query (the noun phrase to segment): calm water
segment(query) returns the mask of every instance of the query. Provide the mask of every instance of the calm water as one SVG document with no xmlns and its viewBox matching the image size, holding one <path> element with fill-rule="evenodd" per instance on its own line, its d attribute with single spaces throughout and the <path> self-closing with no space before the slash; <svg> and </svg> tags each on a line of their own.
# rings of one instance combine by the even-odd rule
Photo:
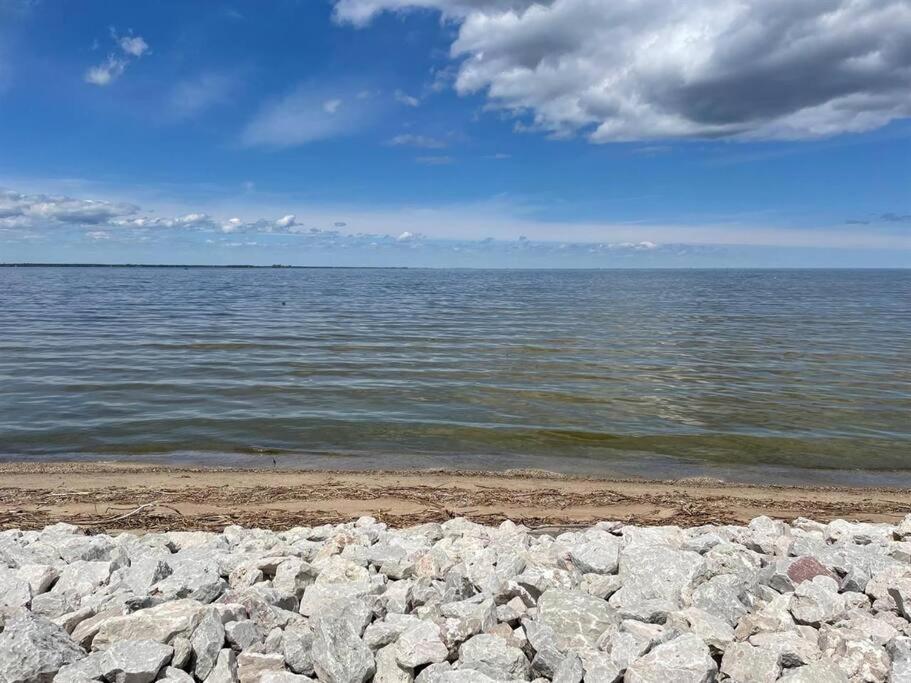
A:
<svg viewBox="0 0 911 683">
<path fill-rule="evenodd" d="M 529 467 L 650 476 L 713 474 L 744 479 L 911 483 L 911 271 L 511 271 L 58 268 L 0 268 L 0 454 L 7 458 L 124 457 L 248 464 L 279 462 L 301 467 Z"/>
</svg>

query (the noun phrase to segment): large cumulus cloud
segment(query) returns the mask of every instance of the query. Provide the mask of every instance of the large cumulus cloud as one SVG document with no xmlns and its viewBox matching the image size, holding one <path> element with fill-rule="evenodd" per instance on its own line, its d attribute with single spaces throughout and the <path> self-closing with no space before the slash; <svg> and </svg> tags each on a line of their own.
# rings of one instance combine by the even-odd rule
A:
<svg viewBox="0 0 911 683">
<path fill-rule="evenodd" d="M 520 117 L 520 125 L 562 136 L 583 131 L 595 142 L 697 137 L 804 138 L 870 130 L 911 114 L 911 2 L 898 0 L 570 0 L 336 0 L 336 19 L 362 26 L 383 11 L 435 10 L 460 27 L 450 51 L 460 62 L 455 88 L 461 93 L 486 92 L 491 106 L 508 110 Z"/>
</svg>

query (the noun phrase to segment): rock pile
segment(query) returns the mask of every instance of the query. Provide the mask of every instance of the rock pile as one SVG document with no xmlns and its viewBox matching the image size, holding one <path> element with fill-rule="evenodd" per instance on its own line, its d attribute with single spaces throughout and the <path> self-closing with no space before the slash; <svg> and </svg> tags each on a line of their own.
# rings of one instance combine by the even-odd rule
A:
<svg viewBox="0 0 911 683">
<path fill-rule="evenodd" d="M 317 680 L 329 683 L 478 683 L 543 680 L 559 683 L 679 683 L 707 681 L 817 683 L 844 681 L 911 681 L 911 515 L 899 525 L 799 520 L 789 524 L 762 517 L 745 526 L 637 527 L 609 521 L 554 536 L 535 534 L 508 521 L 493 529 L 462 519 L 395 530 L 373 519 L 279 532 L 230 526 L 223 533 L 181 532 L 86 536 L 72 525 L 58 524 L 39 531 L 0 532 L 0 683 L 46 682 L 175 683 L 291 683 Z"/>
</svg>

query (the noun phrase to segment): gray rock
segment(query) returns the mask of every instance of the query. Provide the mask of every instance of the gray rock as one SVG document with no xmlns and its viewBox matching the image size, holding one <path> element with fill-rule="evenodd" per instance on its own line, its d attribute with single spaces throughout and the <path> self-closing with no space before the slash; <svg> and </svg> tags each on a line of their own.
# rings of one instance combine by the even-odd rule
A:
<svg viewBox="0 0 911 683">
<path fill-rule="evenodd" d="M 763 633 L 754 635 L 749 638 L 749 643 L 761 649 L 775 653 L 782 667 L 792 668 L 806 665 L 821 659 L 822 655 L 815 638 L 811 640 L 795 630 L 783 632 Z"/>
<path fill-rule="evenodd" d="M 792 669 L 783 674 L 779 680 L 784 683 L 848 683 L 848 679 L 838 666 L 830 662 L 822 661 Z"/>
<path fill-rule="evenodd" d="M 184 670 L 188 668 L 191 662 L 193 655 L 193 648 L 192 644 L 188 638 L 181 636 L 177 636 L 171 640 L 170 644 L 174 650 L 171 662 L 171 667 Z"/>
<path fill-rule="evenodd" d="M 214 611 L 209 610 L 203 616 L 190 637 L 194 658 L 194 674 L 199 680 L 204 680 L 214 667 L 218 656 L 225 643 L 225 628 L 220 619 Z"/>
<path fill-rule="evenodd" d="M 413 670 L 400 665 L 397 658 L 395 645 L 386 645 L 377 651 L 375 657 L 376 672 L 373 679 L 374 683 L 411 683 L 414 679 Z"/>
<path fill-rule="evenodd" d="M 205 680 L 205 683 L 236 683 L 238 680 L 238 672 L 235 652 L 230 649 L 222 649 L 217 658 L 216 663 L 209 675 Z"/>
<path fill-rule="evenodd" d="M 283 652 L 287 666 L 296 674 L 312 675 L 314 671 L 312 652 L 314 634 L 309 624 L 302 622 L 296 622 L 289 625 L 284 632 L 282 642 Z"/>
<path fill-rule="evenodd" d="M 620 619 L 615 610 L 605 601 L 580 591 L 570 591 L 553 589 L 545 592 L 540 598 L 537 606 L 539 622 L 548 627 L 554 632 L 558 649 L 563 650 L 581 647 L 594 647 L 602 633 L 610 627 L 619 624 Z"/>
<path fill-rule="evenodd" d="M 119 641 L 102 653 L 95 653 L 91 656 L 99 658 L 101 675 L 108 681 L 112 683 L 150 683 L 155 680 L 161 668 L 171 660 L 173 652 L 172 647 L 153 641 Z"/>
<path fill-rule="evenodd" d="M 584 533 L 582 538 L 570 551 L 570 558 L 577 568 L 583 573 L 604 574 L 614 574 L 618 568 L 621 541 L 615 536 L 606 532 L 593 529 Z"/>
<path fill-rule="evenodd" d="M 838 593 L 838 584 L 829 577 L 818 576 L 809 581 L 805 581 L 796 586 L 791 602 L 791 614 L 798 623 L 818 626 L 823 623 L 831 623 L 844 614 L 845 610 L 845 597 Z"/>
<path fill-rule="evenodd" d="M 459 647 L 459 661 L 460 667 L 479 671 L 495 679 L 504 680 L 529 680 L 530 664 L 522 650 L 509 644 L 502 638 L 493 635 L 479 634 L 471 638 Z"/>
<path fill-rule="evenodd" d="M 420 621 L 405 629 L 395 642 L 395 652 L 398 663 L 407 668 L 414 668 L 425 664 L 436 663 L 446 660 L 449 650 L 442 640 L 440 627 L 435 623 L 427 621 Z"/>
<path fill-rule="evenodd" d="M 138 595 L 149 593 L 154 585 L 161 581 L 171 574 L 171 567 L 159 557 L 149 556 L 134 560 L 125 572 L 124 582 Z"/>
<path fill-rule="evenodd" d="M 14 571 L 0 566 L 0 609 L 7 608 L 14 608 L 27 607 L 31 600 L 31 590 L 28 582 L 19 576 Z"/>
<path fill-rule="evenodd" d="M 286 671 L 264 671 L 259 678 L 259 683 L 311 683 L 315 680 L 306 676 L 296 674 Z"/>
<path fill-rule="evenodd" d="M 52 591 L 60 593 L 68 592 L 81 596 L 88 596 L 101 586 L 107 584 L 113 570 L 112 563 L 105 561 L 90 561 L 78 560 L 66 566 L 61 570 L 59 578 Z"/>
<path fill-rule="evenodd" d="M 704 559 L 695 552 L 675 550 L 667 545 L 652 545 L 642 542 L 629 545 L 620 552 L 619 573 L 622 583 L 621 588 L 610 597 L 609 603 L 624 616 L 645 621 L 663 621 L 668 613 L 682 607 L 682 596 L 704 574 L 706 567 Z"/>
<path fill-rule="evenodd" d="M 589 649 L 580 650 L 580 656 L 584 672 L 584 680 L 587 683 L 615 683 L 621 680 L 622 671 L 607 653 Z"/>
<path fill-rule="evenodd" d="M 322 606 L 311 620 L 314 636 L 312 648 L 312 656 L 314 668 L 320 680 L 326 683 L 362 683 L 375 674 L 375 664 L 373 654 L 360 637 L 369 619 L 363 602 L 355 599 L 341 599 Z"/>
<path fill-rule="evenodd" d="M 27 564 L 20 567 L 16 572 L 17 577 L 28 582 L 32 597 L 41 594 L 49 590 L 60 574 L 55 567 L 45 564 Z"/>
<path fill-rule="evenodd" d="M 693 607 L 669 614 L 666 625 L 681 632 L 691 632 L 699 637 L 716 653 L 724 652 L 728 645 L 734 641 L 734 630 L 727 621 L 703 609 Z"/>
<path fill-rule="evenodd" d="M 421 670 L 415 679 L 415 683 L 439 683 L 444 673 L 448 673 L 452 670 L 452 666 L 448 661 L 429 665 Z"/>
<path fill-rule="evenodd" d="M 887 650 L 891 660 L 891 665 L 890 680 L 894 683 L 911 683 L 911 638 L 904 636 L 893 638 L 887 645 Z M 911 514 L 904 519 L 907 521 L 911 518 Z"/>
<path fill-rule="evenodd" d="M 169 683 L 195 683 L 195 679 L 185 671 L 179 668 L 168 666 L 162 672 L 158 680 Z"/>
<path fill-rule="evenodd" d="M 748 643 L 740 642 L 729 645 L 725 652 L 721 662 L 720 671 L 734 681 L 741 683 L 772 683 L 778 679 L 781 670 L 778 654 L 774 651 L 756 647 Z"/>
<path fill-rule="evenodd" d="M 237 656 L 237 670 L 240 683 L 259 683 L 264 674 L 271 672 L 280 672 L 284 671 L 284 660 L 281 654 L 274 653 L 270 654 L 251 652 L 243 652 Z"/>
<path fill-rule="evenodd" d="M 263 641 L 264 637 L 264 633 L 254 621 L 249 619 L 243 619 L 241 620 L 228 622 L 225 626 L 225 632 L 228 643 L 235 649 L 239 651 L 243 651 L 248 649 L 254 645 Z"/>
<path fill-rule="evenodd" d="M 60 668 L 84 658 L 86 654 L 63 629 L 46 618 L 25 612 L 7 620 L 0 636 L 0 680 L 4 683 L 49 683 Z"/>
<path fill-rule="evenodd" d="M 742 577 L 734 574 L 723 574 L 714 577 L 697 587 L 692 593 L 692 605 L 724 619 L 732 626 L 737 623 L 740 618 L 747 613 L 748 609 L 741 598 L 746 588 L 747 584 Z"/>
<path fill-rule="evenodd" d="M 580 658 L 576 654 L 572 653 L 565 657 L 556 670 L 553 677 L 553 683 L 581 683 L 585 672 Z"/>
<path fill-rule="evenodd" d="M 193 600 L 184 599 L 170 602 L 122 616 L 115 616 L 104 620 L 100 623 L 92 644 L 93 649 L 105 649 L 114 643 L 124 640 L 151 640 L 161 643 L 166 643 L 176 636 L 189 636 L 196 628 L 204 614 L 205 606 Z"/>
<path fill-rule="evenodd" d="M 708 646 L 696 636 L 691 634 L 684 634 L 679 637 L 657 646 L 652 651 L 633 662 L 627 670 L 624 679 L 624 683 L 708 683 L 714 680 L 717 672 L 717 666 L 710 654 Z"/>
</svg>

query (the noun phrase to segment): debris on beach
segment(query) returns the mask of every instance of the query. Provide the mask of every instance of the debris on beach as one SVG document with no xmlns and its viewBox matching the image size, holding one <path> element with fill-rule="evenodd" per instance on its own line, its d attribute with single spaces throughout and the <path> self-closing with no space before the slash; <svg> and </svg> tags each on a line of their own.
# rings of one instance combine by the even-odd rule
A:
<svg viewBox="0 0 911 683">
<path fill-rule="evenodd" d="M 633 683 L 911 681 L 911 514 L 898 525 L 836 521 L 824 524 L 801 518 L 790 524 L 759 516 L 746 526 L 644 527 L 609 521 L 550 535 L 507 521 L 493 527 L 458 518 L 396 529 L 367 516 L 352 522 L 276 531 L 228 526 L 222 532 L 184 531 L 92 536 L 76 525 L 59 523 L 37 531 L 0 531 L 0 682 L 217 683 L 366 683 L 480 683 L 547 680 L 562 683 Z"/>
</svg>

